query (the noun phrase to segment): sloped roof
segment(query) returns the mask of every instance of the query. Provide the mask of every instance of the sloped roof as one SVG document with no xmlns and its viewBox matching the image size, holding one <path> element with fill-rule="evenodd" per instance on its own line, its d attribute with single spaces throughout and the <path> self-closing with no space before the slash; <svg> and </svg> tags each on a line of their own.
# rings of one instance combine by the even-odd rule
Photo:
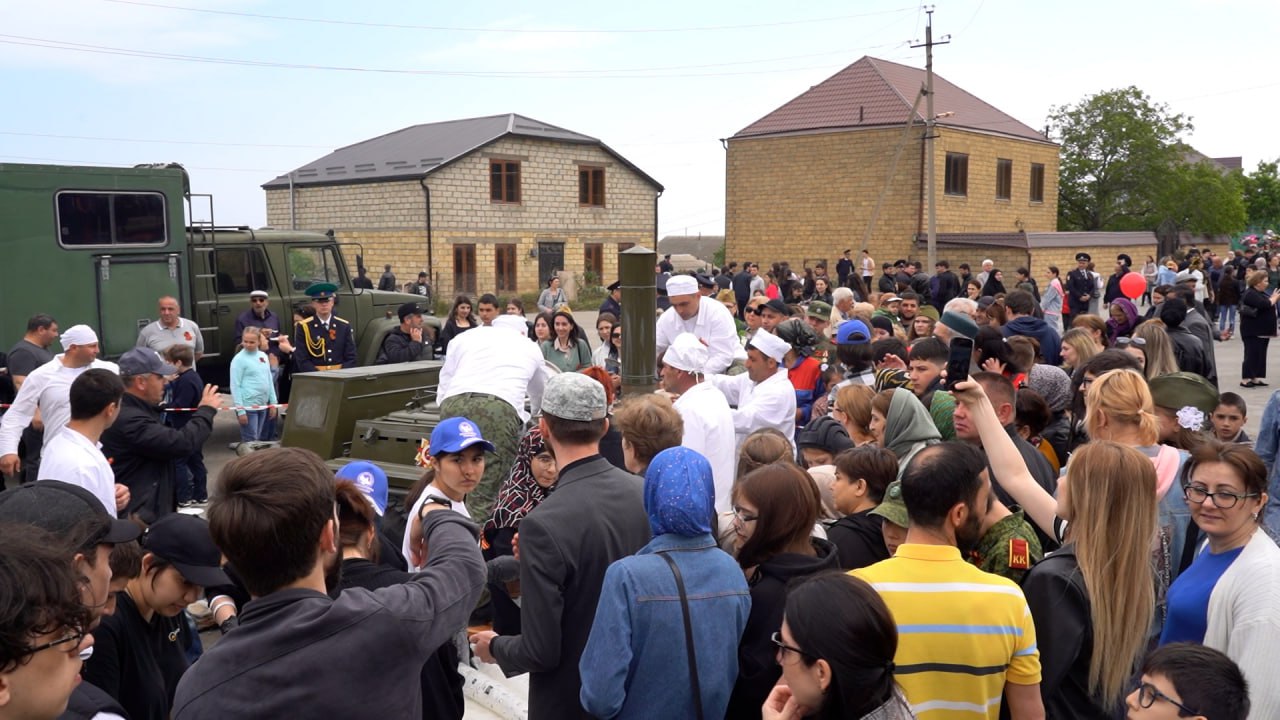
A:
<svg viewBox="0 0 1280 720">
<path fill-rule="evenodd" d="M 331 153 L 263 184 L 264 189 L 288 187 L 290 173 L 295 186 L 343 184 L 400 179 L 417 179 L 440 169 L 478 149 L 506 136 L 515 136 L 598 146 L 660 190 L 660 184 L 598 139 L 517 114 L 498 115 L 415 125 L 335 150 Z"/>
<path fill-rule="evenodd" d="M 1148 231 L 1070 231 L 1068 232 L 1037 232 L 1027 233 L 1027 243 L 1029 248 L 1070 248 L 1149 245 L 1155 247 L 1158 241 L 1155 233 Z"/>
<path fill-rule="evenodd" d="M 801 131 L 826 130 L 893 125 L 900 126 L 907 120 L 916 96 L 926 81 L 925 70 L 880 59 L 865 56 L 735 134 L 734 139 Z M 937 125 L 990 132 L 1045 143 L 1052 143 L 1046 136 L 936 74 L 934 78 L 934 113 L 954 113 L 937 121 Z M 916 121 L 924 123 L 925 104 L 922 100 L 914 116 Z"/>
</svg>

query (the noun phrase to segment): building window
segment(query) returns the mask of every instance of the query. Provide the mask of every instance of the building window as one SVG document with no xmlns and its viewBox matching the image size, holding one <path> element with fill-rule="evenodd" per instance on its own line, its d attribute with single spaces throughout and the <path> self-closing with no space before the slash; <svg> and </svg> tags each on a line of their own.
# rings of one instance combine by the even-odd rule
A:
<svg viewBox="0 0 1280 720">
<path fill-rule="evenodd" d="M 603 249 L 604 247 L 602 243 L 584 243 L 584 277 L 588 285 L 597 285 L 601 284 L 603 275 Z"/>
<path fill-rule="evenodd" d="M 945 191 L 946 195 L 967 196 L 967 180 L 968 158 L 967 154 L 947 152 L 945 166 Z"/>
<path fill-rule="evenodd" d="M 476 246 L 472 244 L 459 244 L 453 246 L 453 259 L 454 289 L 456 293 L 465 294 L 473 294 L 477 292 L 476 261 Z"/>
<path fill-rule="evenodd" d="M 1044 202 L 1044 190 L 1045 168 L 1044 164 L 1033 163 L 1030 167 L 1030 188 L 1029 197 L 1031 202 L 1040 203 Z"/>
<path fill-rule="evenodd" d="M 491 201 L 495 203 L 508 203 L 517 204 L 521 202 L 520 173 L 520 161 L 490 160 L 490 175 Z"/>
<path fill-rule="evenodd" d="M 581 206 L 600 207 L 605 207 L 605 167 L 579 167 L 579 202 Z"/>
<path fill-rule="evenodd" d="M 996 190 L 995 195 L 997 199 L 1006 200 L 1011 199 L 1013 162 L 1011 159 L 998 158 L 996 169 Z"/>
<path fill-rule="evenodd" d="M 513 244 L 496 244 L 495 249 L 495 293 L 517 293 L 517 267 L 516 258 L 517 246 Z"/>
<path fill-rule="evenodd" d="M 58 192 L 56 200 L 59 240 L 63 246 L 162 245 L 167 243 L 165 196 L 159 193 L 118 193 L 83 191 Z"/>
</svg>

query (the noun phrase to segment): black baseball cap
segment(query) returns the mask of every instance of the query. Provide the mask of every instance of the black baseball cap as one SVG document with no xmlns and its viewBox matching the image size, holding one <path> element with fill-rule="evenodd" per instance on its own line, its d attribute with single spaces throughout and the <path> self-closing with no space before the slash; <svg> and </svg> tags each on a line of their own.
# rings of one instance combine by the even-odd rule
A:
<svg viewBox="0 0 1280 720">
<path fill-rule="evenodd" d="M 133 521 L 115 519 L 92 492 L 80 486 L 56 480 L 42 480 L 0 492 L 0 521 L 32 525 L 60 538 L 75 541 L 79 548 L 103 543 L 114 544 L 136 540 L 143 529 Z M 74 536 L 88 532 L 82 539 Z"/>
<path fill-rule="evenodd" d="M 148 527 L 141 540 L 144 550 L 168 561 L 181 573 L 184 579 L 193 584 L 205 587 L 231 584 L 230 580 L 221 567 L 221 552 L 212 539 L 208 524 L 200 518 L 182 513 L 173 513 L 164 516 Z"/>
<path fill-rule="evenodd" d="M 422 311 L 415 302 L 408 302 L 399 306 L 397 313 L 400 320 L 402 323 L 409 315 L 421 315 Z"/>
<path fill-rule="evenodd" d="M 765 303 L 763 307 L 771 310 L 786 317 L 791 317 L 791 310 L 781 299 L 775 298 Z"/>
</svg>

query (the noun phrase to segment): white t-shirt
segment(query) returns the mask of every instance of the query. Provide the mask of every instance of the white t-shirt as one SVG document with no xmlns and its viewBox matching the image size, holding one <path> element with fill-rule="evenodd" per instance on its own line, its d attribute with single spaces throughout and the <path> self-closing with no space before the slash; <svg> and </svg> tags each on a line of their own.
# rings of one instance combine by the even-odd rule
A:
<svg viewBox="0 0 1280 720">
<path fill-rule="evenodd" d="M 65 426 L 70 418 L 69 388 L 78 376 L 90 368 L 108 369 L 119 374 L 118 366 L 110 362 L 95 360 L 88 366 L 79 368 L 68 368 L 63 363 L 64 355 L 60 354 L 49 362 L 35 369 L 28 375 L 11 406 L 0 422 L 0 455 L 16 454 L 22 431 L 30 425 L 37 409 L 41 412 L 44 429 L 44 447 L 48 447 L 50 442 Z"/>
<path fill-rule="evenodd" d="M 451 500 L 433 485 L 428 485 L 420 495 L 413 505 L 407 517 L 409 523 L 418 522 L 418 515 L 427 497 L 436 497 L 449 500 L 451 509 L 469 519 L 471 518 L 464 503 Z M 415 566 L 411 558 L 409 541 L 410 537 L 410 530 L 407 525 L 402 542 L 402 554 L 409 566 L 409 572 L 415 572 L 421 570 L 423 566 Z"/>
<path fill-rule="evenodd" d="M 76 430 L 65 428 L 45 445 L 39 467 L 38 480 L 58 480 L 82 487 L 90 491 L 102 502 L 108 513 L 114 517 L 118 514 L 115 499 L 115 479 L 113 470 L 100 449 L 101 445 L 93 442 Z"/>
</svg>

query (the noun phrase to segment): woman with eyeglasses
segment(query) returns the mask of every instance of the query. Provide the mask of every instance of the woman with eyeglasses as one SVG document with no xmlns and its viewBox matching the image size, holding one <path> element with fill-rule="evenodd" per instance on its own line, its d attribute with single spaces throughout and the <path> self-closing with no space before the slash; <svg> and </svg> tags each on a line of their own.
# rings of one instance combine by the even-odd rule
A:
<svg viewBox="0 0 1280 720">
<path fill-rule="evenodd" d="M 763 720 L 791 720 L 803 717 L 824 720 L 909 720 L 915 717 L 895 681 L 893 659 L 897 651 L 898 631 L 892 616 L 880 595 L 862 580 L 841 573 L 820 573 L 797 583 L 788 595 L 781 629 L 772 636 L 783 681 L 773 688 L 762 710 Z"/>
<path fill-rule="evenodd" d="M 207 523 L 198 517 L 176 513 L 161 517 L 147 529 L 140 541 L 143 551 L 140 576 L 131 579 L 118 595 L 115 614 L 104 616 L 100 625 L 94 630 L 95 644 L 93 655 L 84 665 L 83 678 L 115 698 L 134 720 L 164 720 L 168 719 L 177 685 L 189 665 L 187 653 L 193 642 L 184 614 L 187 606 L 203 596 L 203 587 L 232 584 L 221 566 L 221 552 L 213 541 Z"/>
<path fill-rule="evenodd" d="M 795 579 L 838 568 L 838 556 L 832 543 L 811 536 L 821 508 L 821 495 L 812 478 L 795 463 L 784 461 L 763 466 L 742 477 L 733 488 L 733 536 L 737 559 L 750 587 L 751 610 L 738 650 L 738 676 L 725 718 L 759 718 L 762 704 L 782 673 L 776 662 L 777 649 L 770 638 L 782 623 L 788 584 Z"/>
<path fill-rule="evenodd" d="M 1181 574 L 1168 590 L 1169 615 L 1159 643 L 1196 642 L 1221 651 L 1238 664 L 1253 691 L 1251 718 L 1280 718 L 1280 684 L 1274 681 L 1275 648 L 1280 647 L 1280 549 L 1261 526 L 1261 516 L 1267 500 L 1266 468 L 1256 454 L 1245 446 L 1209 440 L 1191 451 L 1187 476 L 1189 480 L 1183 492 L 1197 526 L 1208 541 L 1189 568 Z"/>
</svg>

